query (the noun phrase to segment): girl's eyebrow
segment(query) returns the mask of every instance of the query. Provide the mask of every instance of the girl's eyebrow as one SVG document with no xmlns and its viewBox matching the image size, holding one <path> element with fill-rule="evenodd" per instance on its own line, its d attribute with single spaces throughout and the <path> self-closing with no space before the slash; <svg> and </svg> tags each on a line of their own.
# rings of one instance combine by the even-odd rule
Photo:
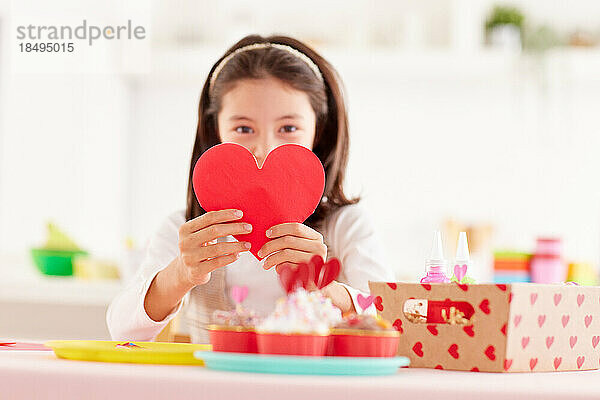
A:
<svg viewBox="0 0 600 400">
<path fill-rule="evenodd" d="M 276 120 L 280 121 L 278 120 L 289 119 L 295 119 L 293 118 L 302 119 L 304 118 L 299 114 L 293 113 L 295 114 L 289 114 L 282 116 Z"/>
<path fill-rule="evenodd" d="M 233 121 L 240 120 L 247 120 L 253 122 L 253 120 L 249 118 L 242 115 L 234 115 L 230 117 L 229 120 Z"/>
</svg>

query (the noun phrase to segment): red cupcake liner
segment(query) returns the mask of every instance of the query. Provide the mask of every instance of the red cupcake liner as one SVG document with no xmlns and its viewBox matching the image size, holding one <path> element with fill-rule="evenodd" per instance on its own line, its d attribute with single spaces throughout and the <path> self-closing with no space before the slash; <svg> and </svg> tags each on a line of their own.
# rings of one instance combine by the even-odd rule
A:
<svg viewBox="0 0 600 400">
<path fill-rule="evenodd" d="M 250 329 L 237 327 L 217 326 L 208 327 L 209 335 L 213 351 L 222 352 L 254 353 L 258 353 L 256 334 L 254 330 Z"/>
<path fill-rule="evenodd" d="M 258 332 L 257 336 L 258 352 L 262 354 L 292 355 L 303 356 L 324 356 L 327 349 L 328 341 L 328 335 L 293 334 L 263 333 Z"/>
<path fill-rule="evenodd" d="M 396 356 L 398 346 L 400 338 L 397 332 L 390 331 L 374 332 L 370 333 L 365 331 L 347 332 L 336 332 L 334 331 L 331 336 L 328 355 L 347 357 L 392 357 Z"/>
</svg>

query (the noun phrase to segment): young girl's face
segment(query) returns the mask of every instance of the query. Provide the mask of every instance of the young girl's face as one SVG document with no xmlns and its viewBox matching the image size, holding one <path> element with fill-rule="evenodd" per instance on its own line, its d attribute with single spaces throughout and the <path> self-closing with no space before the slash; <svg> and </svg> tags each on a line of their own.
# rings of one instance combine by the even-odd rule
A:
<svg viewBox="0 0 600 400">
<path fill-rule="evenodd" d="M 260 168 L 268 153 L 279 145 L 290 143 L 299 144 L 312 150 L 313 142 L 315 136 L 316 118 L 307 94 L 294 88 L 275 78 L 240 80 L 222 97 L 221 110 L 218 115 L 218 129 L 221 142 L 232 142 L 242 145 L 254 154 Z"/>
</svg>

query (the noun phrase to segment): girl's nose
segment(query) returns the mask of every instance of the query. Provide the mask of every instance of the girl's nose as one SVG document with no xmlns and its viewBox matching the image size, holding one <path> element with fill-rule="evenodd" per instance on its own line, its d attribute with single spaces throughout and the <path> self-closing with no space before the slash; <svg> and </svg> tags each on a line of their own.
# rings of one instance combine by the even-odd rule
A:
<svg viewBox="0 0 600 400">
<path fill-rule="evenodd" d="M 270 144 L 265 144 L 263 145 L 259 145 L 254 148 L 253 153 L 253 154 L 257 161 L 258 167 L 261 168 L 263 164 L 266 159 L 268 154 L 275 146 Z"/>
</svg>

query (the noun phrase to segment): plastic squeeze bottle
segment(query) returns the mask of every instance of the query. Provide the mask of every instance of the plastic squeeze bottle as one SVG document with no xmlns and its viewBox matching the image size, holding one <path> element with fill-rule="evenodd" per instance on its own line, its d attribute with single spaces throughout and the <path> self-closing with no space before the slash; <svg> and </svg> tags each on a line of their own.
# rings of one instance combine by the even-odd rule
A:
<svg viewBox="0 0 600 400">
<path fill-rule="evenodd" d="M 450 279 L 446 276 L 447 270 L 447 262 L 444 258 L 441 236 L 441 231 L 435 231 L 434 234 L 433 243 L 430 258 L 426 262 L 426 276 L 421 279 L 420 283 L 449 283 Z"/>
<path fill-rule="evenodd" d="M 471 267 L 471 263 L 466 232 L 460 232 L 458 242 L 455 260 L 453 265 L 453 269 L 454 277 L 460 282 L 467 276 L 467 272 Z"/>
</svg>

